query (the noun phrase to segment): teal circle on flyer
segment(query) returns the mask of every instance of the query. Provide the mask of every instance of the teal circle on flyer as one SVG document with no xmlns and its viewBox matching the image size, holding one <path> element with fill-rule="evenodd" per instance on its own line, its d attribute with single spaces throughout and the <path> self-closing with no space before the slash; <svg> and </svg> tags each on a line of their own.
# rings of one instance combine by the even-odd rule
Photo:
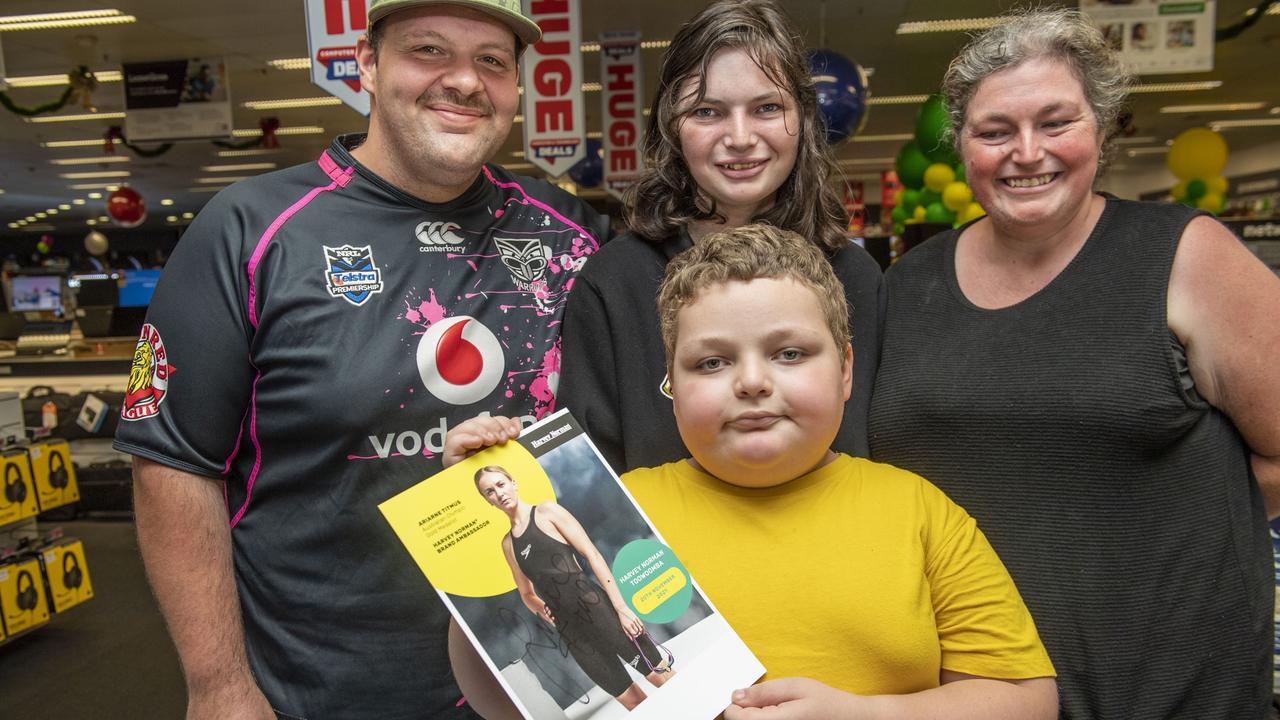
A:
<svg viewBox="0 0 1280 720">
<path fill-rule="evenodd" d="M 629 607 L 643 621 L 661 624 L 672 622 L 684 614 L 692 602 L 693 586 L 689 573 L 670 548 L 656 540 L 642 539 L 629 542 L 619 550 L 612 563 L 612 572 L 620 592 Z"/>
</svg>

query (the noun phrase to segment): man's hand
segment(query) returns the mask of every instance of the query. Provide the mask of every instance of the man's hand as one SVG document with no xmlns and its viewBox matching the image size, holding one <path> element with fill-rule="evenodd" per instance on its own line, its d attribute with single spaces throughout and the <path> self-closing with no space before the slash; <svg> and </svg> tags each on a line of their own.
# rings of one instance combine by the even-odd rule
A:
<svg viewBox="0 0 1280 720">
<path fill-rule="evenodd" d="M 805 678 L 785 678 L 765 682 L 733 693 L 732 703 L 723 714 L 724 720 L 825 720 L 831 718 L 857 718 L 856 707 L 859 697 L 834 689 L 816 680 Z"/>
<path fill-rule="evenodd" d="M 441 457 L 443 466 L 447 468 L 489 446 L 501 444 L 518 436 L 523 428 L 518 419 L 500 416 L 482 416 L 470 419 L 454 427 L 447 433 Z"/>
</svg>

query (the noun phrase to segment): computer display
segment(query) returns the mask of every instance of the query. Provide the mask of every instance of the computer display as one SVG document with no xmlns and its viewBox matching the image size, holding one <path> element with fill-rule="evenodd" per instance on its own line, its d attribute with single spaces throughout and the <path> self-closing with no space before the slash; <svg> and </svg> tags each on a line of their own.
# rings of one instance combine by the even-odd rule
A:
<svg viewBox="0 0 1280 720">
<path fill-rule="evenodd" d="M 54 275 L 14 275 L 11 280 L 12 293 L 11 297 L 10 310 L 14 312 L 51 312 L 60 313 L 62 309 L 62 293 L 63 277 Z"/>
<path fill-rule="evenodd" d="M 143 269 L 139 270 L 121 270 L 123 280 L 118 289 L 118 307 L 145 307 L 149 305 L 157 282 L 161 273 L 161 269 Z"/>
<path fill-rule="evenodd" d="M 93 274 L 73 275 L 68 280 L 68 286 L 76 298 L 76 305 L 81 308 L 96 307 L 114 307 L 117 303 L 117 281 L 115 275 L 103 274 Z"/>
</svg>

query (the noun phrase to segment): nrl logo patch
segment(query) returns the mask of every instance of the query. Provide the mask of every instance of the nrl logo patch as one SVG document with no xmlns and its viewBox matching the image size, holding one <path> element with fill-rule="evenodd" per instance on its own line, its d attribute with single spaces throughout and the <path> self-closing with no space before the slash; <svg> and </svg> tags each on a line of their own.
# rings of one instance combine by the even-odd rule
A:
<svg viewBox="0 0 1280 720">
<path fill-rule="evenodd" d="M 500 253 L 502 262 L 508 269 L 517 288 L 526 292 L 531 291 L 536 283 L 543 279 L 550 255 L 550 250 L 543 245 L 540 239 L 507 239 L 494 237 L 494 241 Z"/>
<path fill-rule="evenodd" d="M 370 246 L 358 247 L 345 245 L 337 248 L 323 246 L 325 255 L 327 288 L 332 297 L 342 297 L 355 306 L 361 305 L 373 294 L 379 293 L 383 288 L 380 271 L 374 263 Z"/>
</svg>

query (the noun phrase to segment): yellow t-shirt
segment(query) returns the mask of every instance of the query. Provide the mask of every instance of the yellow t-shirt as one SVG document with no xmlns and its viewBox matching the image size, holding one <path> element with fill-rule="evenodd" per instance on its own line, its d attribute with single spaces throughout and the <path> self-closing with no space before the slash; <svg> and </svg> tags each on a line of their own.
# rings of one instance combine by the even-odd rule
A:
<svg viewBox="0 0 1280 720">
<path fill-rule="evenodd" d="M 697 583 L 766 667 L 766 679 L 799 676 L 813 678 L 840 689 L 860 694 L 904 694 L 938 686 L 940 668 L 986 677 L 1021 679 L 1056 675 L 1031 618 L 1004 566 L 970 516 L 922 477 L 894 467 L 844 455 L 814 472 L 772 489 L 737 488 L 680 462 L 625 473 L 622 480 Z"/>
</svg>

